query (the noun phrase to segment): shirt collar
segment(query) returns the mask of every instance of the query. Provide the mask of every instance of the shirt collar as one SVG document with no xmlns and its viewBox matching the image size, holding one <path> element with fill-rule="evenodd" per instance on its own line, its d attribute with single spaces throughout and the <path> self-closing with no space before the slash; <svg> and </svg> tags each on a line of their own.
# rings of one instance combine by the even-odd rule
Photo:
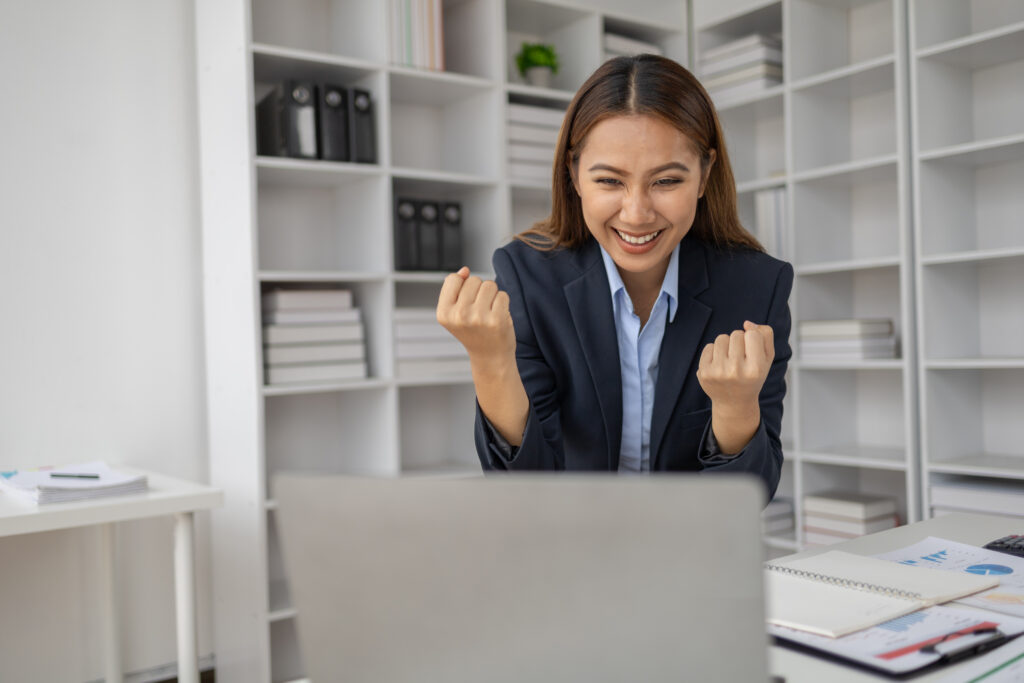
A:
<svg viewBox="0 0 1024 683">
<path fill-rule="evenodd" d="M 669 322 L 673 322 L 678 306 L 677 296 L 678 290 L 679 256 L 680 246 L 677 244 L 672 253 L 661 287 L 661 293 L 667 294 L 669 305 Z M 628 299 L 623 282 L 614 261 L 602 246 L 598 244 L 608 279 L 612 301 L 614 306 L 617 292 L 622 290 L 624 296 Z"/>
</svg>

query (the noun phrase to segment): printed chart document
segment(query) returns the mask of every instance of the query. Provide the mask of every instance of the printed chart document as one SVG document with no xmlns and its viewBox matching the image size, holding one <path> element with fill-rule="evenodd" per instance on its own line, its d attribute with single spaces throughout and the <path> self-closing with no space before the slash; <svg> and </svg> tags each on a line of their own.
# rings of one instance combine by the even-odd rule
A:
<svg viewBox="0 0 1024 683">
<path fill-rule="evenodd" d="M 880 554 L 874 557 L 913 567 L 924 567 L 951 572 L 999 578 L 998 587 L 958 600 L 958 602 L 1024 618 L 1024 558 L 930 536 L 919 543 L 887 553 Z"/>
<path fill-rule="evenodd" d="M 767 618 L 769 623 L 834 638 L 862 630 L 921 609 L 975 593 L 998 585 L 999 580 L 996 576 L 947 572 L 838 551 L 831 551 L 810 557 L 766 564 Z"/>
<path fill-rule="evenodd" d="M 839 658 L 891 674 L 902 674 L 918 670 L 942 660 L 947 648 L 958 647 L 983 641 L 994 628 L 1007 637 L 1024 633 L 1024 620 L 980 610 L 952 605 L 941 605 L 923 609 L 858 632 L 838 638 L 832 638 L 775 625 L 769 625 L 768 633 L 781 639 Z M 991 656 L 1006 652 L 1008 645 L 992 651 Z M 971 679 L 959 674 L 956 680 L 961 683 Z M 1014 658 L 1012 653 L 1000 661 Z M 1018 639 L 1015 643 L 1024 643 L 1024 639 Z"/>
</svg>

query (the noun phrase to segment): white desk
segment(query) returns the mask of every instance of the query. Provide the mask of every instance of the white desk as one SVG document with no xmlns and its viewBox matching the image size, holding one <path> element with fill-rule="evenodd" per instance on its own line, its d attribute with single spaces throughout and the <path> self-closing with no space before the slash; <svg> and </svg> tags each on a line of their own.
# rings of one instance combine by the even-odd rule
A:
<svg viewBox="0 0 1024 683">
<path fill-rule="evenodd" d="M 1024 520 L 978 514 L 956 513 L 873 534 L 848 541 L 787 556 L 791 558 L 811 556 L 829 550 L 838 550 L 865 555 L 874 555 L 907 546 L 931 536 L 979 546 L 1005 535 L 1024 532 Z M 876 676 L 864 671 L 777 646 L 771 646 L 769 652 L 771 674 L 785 678 L 786 683 L 837 683 L 893 680 L 882 676 Z M 911 679 L 914 683 L 940 680 L 954 673 L 963 663 L 957 663 Z"/>
<path fill-rule="evenodd" d="M 122 680 L 119 626 L 117 622 L 116 579 L 114 561 L 114 523 L 166 515 L 175 515 L 174 544 L 176 617 L 178 658 L 178 682 L 183 683 L 199 683 L 196 636 L 193 540 L 194 512 L 220 506 L 223 502 L 222 491 L 207 486 L 132 468 L 117 466 L 124 471 L 143 473 L 148 477 L 149 491 L 142 494 L 103 498 L 87 501 L 36 506 L 0 491 L 0 537 L 94 525 L 101 527 L 102 556 L 106 571 L 104 623 L 106 635 L 105 670 L 108 683 Z"/>
</svg>

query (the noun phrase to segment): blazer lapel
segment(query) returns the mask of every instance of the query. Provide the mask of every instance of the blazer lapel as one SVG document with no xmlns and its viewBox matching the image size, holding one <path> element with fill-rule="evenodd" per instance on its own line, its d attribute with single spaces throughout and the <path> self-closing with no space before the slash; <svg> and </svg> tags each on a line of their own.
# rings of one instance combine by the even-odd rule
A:
<svg viewBox="0 0 1024 683">
<path fill-rule="evenodd" d="M 659 368 L 652 413 L 650 441 L 651 457 L 651 469 L 655 471 L 667 425 L 687 379 L 687 375 L 699 355 L 699 346 L 712 311 L 710 307 L 695 298 L 708 287 L 707 265 L 703 245 L 697 239 L 685 237 L 680 244 L 678 305 L 675 317 L 666 327 L 659 357 Z"/>
<path fill-rule="evenodd" d="M 601 410 L 608 448 L 608 463 L 610 471 L 616 471 L 618 467 L 622 426 L 622 402 L 621 369 L 609 285 L 596 242 L 592 241 L 579 252 L 577 264 L 583 272 L 581 276 L 565 285 L 564 291 L 578 338 L 593 381 Z"/>
</svg>

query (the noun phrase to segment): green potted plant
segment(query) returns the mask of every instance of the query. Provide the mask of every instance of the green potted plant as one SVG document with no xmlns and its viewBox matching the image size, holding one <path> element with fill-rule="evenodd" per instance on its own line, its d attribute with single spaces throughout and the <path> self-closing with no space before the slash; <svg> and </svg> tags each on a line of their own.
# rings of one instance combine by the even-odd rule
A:
<svg viewBox="0 0 1024 683">
<path fill-rule="evenodd" d="M 516 64 L 520 74 L 532 85 L 540 87 L 550 87 L 551 75 L 558 72 L 558 58 L 553 46 L 544 44 L 523 42 L 520 51 L 515 55 Z"/>
</svg>

